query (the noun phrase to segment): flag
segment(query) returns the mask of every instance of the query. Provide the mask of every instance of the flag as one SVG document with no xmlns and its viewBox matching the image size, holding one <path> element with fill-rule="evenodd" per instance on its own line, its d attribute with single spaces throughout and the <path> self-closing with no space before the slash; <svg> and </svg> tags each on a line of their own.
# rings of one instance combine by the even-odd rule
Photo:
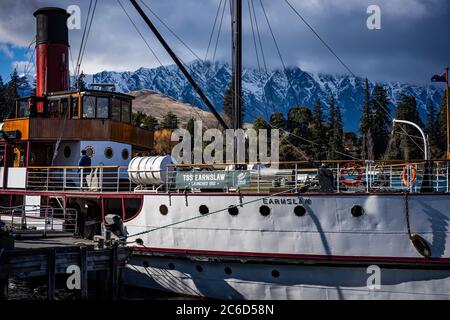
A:
<svg viewBox="0 0 450 320">
<path fill-rule="evenodd" d="M 447 82 L 446 76 L 445 72 L 443 75 L 434 75 L 431 79 L 432 82 Z"/>
</svg>

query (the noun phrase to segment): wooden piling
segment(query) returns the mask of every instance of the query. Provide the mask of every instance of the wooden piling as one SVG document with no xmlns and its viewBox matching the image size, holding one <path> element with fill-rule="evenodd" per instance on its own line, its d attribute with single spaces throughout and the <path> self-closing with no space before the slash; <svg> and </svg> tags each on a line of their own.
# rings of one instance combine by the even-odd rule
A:
<svg viewBox="0 0 450 320">
<path fill-rule="evenodd" d="M 115 246 L 111 248 L 95 249 L 95 243 L 83 239 L 83 244 L 79 244 L 80 239 L 48 237 L 35 242 L 31 240 L 23 241 L 16 241 L 16 248 L 4 251 L 0 260 L 0 301 L 8 298 L 8 279 L 30 279 L 38 277 L 45 277 L 48 283 L 47 296 L 49 300 L 55 299 L 56 276 L 66 274 L 66 270 L 70 267 L 76 265 L 80 268 L 81 299 L 88 299 L 88 274 L 97 274 L 97 288 L 100 289 L 98 297 L 107 298 L 114 299 L 118 298 L 120 271 L 124 266 L 131 252 L 127 247 Z"/>
</svg>

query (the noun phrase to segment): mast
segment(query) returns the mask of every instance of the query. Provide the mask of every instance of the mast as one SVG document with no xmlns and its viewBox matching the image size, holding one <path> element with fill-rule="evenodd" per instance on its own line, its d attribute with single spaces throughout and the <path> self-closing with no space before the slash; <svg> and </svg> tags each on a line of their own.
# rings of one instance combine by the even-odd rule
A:
<svg viewBox="0 0 450 320">
<path fill-rule="evenodd" d="M 129 0 L 141 16 L 145 22 L 168 53 L 183 74 L 203 101 L 207 106 L 224 129 L 228 129 L 228 127 L 223 119 L 217 111 L 212 103 L 189 73 L 183 64 L 167 43 L 160 33 L 139 5 L 136 0 Z"/>
<path fill-rule="evenodd" d="M 233 79 L 232 83 L 233 87 L 233 125 L 234 129 L 238 129 L 242 128 L 242 0 L 233 0 L 232 12 L 233 12 L 232 18 L 233 34 L 233 51 L 232 55 L 233 73 Z"/>
</svg>

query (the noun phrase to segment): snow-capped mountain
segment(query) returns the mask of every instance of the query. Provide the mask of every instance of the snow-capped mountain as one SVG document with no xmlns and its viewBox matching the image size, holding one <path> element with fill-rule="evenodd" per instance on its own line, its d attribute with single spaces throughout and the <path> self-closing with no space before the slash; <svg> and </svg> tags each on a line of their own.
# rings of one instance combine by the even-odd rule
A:
<svg viewBox="0 0 450 320">
<path fill-rule="evenodd" d="M 331 94 L 335 96 L 337 103 L 342 110 L 344 116 L 345 130 L 358 132 L 360 111 L 364 96 L 364 79 L 346 75 L 342 76 L 310 73 L 297 68 L 289 68 L 286 73 L 281 70 L 275 70 L 265 73 L 253 68 L 244 68 L 243 73 L 243 89 L 245 104 L 245 120 L 250 122 L 258 116 L 262 116 L 267 119 L 275 112 L 279 111 L 286 114 L 292 106 L 306 106 L 312 108 L 318 98 L 327 107 Z M 105 71 L 94 75 L 96 82 L 116 84 L 116 90 L 126 93 L 142 89 L 149 89 L 178 100 L 206 109 L 201 100 L 175 65 L 151 69 L 141 68 L 133 72 L 111 72 Z M 220 112 L 222 109 L 223 99 L 231 79 L 231 68 L 229 64 L 204 62 L 198 60 L 188 64 L 187 68 Z M 392 102 L 391 110 L 393 110 L 402 92 L 416 97 L 419 110 L 424 118 L 427 104 L 429 99 L 435 106 L 439 106 L 443 95 L 443 90 L 432 86 L 422 86 L 396 83 L 382 83 L 387 90 Z M 92 81 L 92 76 L 87 76 L 87 82 Z M 376 84 L 371 82 L 371 89 Z"/>
</svg>

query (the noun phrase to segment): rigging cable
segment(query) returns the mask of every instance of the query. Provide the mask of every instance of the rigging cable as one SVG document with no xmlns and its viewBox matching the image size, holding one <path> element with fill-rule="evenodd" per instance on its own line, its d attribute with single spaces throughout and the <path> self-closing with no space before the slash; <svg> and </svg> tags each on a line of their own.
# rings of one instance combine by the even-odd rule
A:
<svg viewBox="0 0 450 320">
<path fill-rule="evenodd" d="M 306 20 L 295 8 L 289 1 L 290 0 L 284 0 L 286 3 L 301 20 L 314 34 L 320 41 L 336 58 L 344 67 L 354 78 L 358 78 L 355 74 L 349 67 L 336 53 L 324 40 Z M 423 148 L 411 137 L 403 126 L 399 126 L 402 130 L 421 151 L 424 152 Z M 388 116 L 391 120 L 393 118 L 389 111 L 376 99 L 373 100 L 382 108 L 382 109 Z"/>
<path fill-rule="evenodd" d="M 223 2 L 223 0 L 220 0 L 220 1 L 216 14 L 212 30 L 211 31 L 207 48 L 204 61 L 207 61 L 207 59 L 212 42 L 213 36 L 215 32 L 215 27 L 216 29 L 217 22 L 220 12 L 221 7 Z"/>
<path fill-rule="evenodd" d="M 165 66 L 162 63 L 158 57 L 155 52 L 151 47 L 143 35 L 126 10 L 120 1 L 121 0 L 117 0 L 117 1 L 124 12 L 134 27 L 136 31 L 144 42 L 149 50 L 160 65 L 164 70 L 166 70 Z"/>
<path fill-rule="evenodd" d="M 92 8 L 93 0 L 90 0 L 90 3 L 86 20 L 83 30 L 83 32 L 80 46 L 76 64 L 76 68 L 74 71 L 76 79 L 77 77 L 78 79 L 78 68 L 81 55 L 85 39 L 89 21 L 89 17 L 91 13 Z"/>
<path fill-rule="evenodd" d="M 298 101 L 296 101 L 298 106 L 300 106 L 300 103 L 298 95 L 289 76 L 287 71 L 286 65 L 283 58 L 277 41 L 272 28 L 269 20 L 264 6 L 262 0 L 259 0 L 265 18 L 267 23 L 277 51 L 283 67 L 284 71 L 284 73 L 293 92 L 294 98 Z"/>
<path fill-rule="evenodd" d="M 141 1 L 146 8 L 160 21 L 163 26 L 167 28 L 171 34 L 191 52 L 198 60 L 202 61 L 202 60 L 190 47 L 190 46 L 185 43 L 166 23 L 149 7 L 143 0 L 141 0 Z"/>
<path fill-rule="evenodd" d="M 95 0 L 95 1 L 90 18 L 89 15 L 89 11 L 88 13 L 88 17 L 86 21 L 85 28 L 83 35 L 82 42 L 80 48 L 79 55 L 77 60 L 77 64 L 76 77 L 78 81 L 80 74 L 81 65 L 83 60 L 89 37 L 97 6 L 98 0 Z M 91 0 L 91 5 L 92 3 L 93 0 Z"/>
</svg>

